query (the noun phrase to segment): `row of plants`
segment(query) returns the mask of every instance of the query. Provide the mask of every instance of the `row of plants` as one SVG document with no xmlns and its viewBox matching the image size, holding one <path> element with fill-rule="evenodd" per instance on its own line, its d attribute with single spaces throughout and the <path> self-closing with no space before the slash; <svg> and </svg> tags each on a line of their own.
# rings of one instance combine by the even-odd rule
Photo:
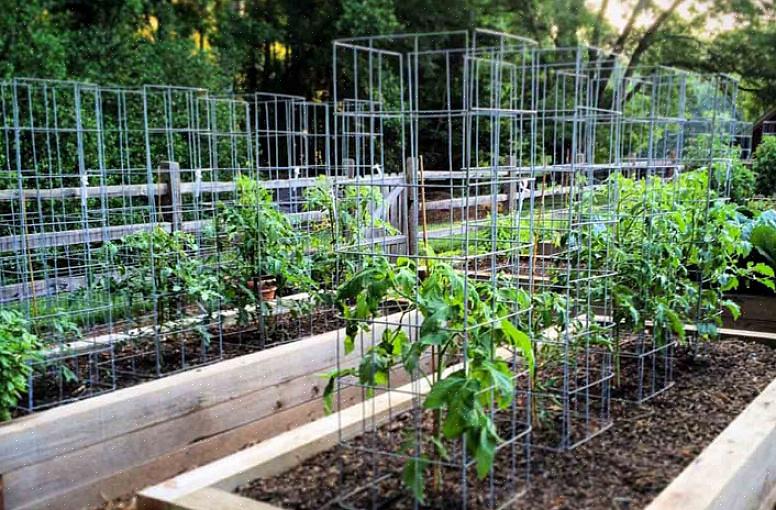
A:
<svg viewBox="0 0 776 510">
<path fill-rule="evenodd" d="M 19 399 L 27 391 L 30 378 L 51 371 L 44 352 L 53 347 L 84 338 L 94 326 L 95 314 L 81 312 L 84 299 L 99 300 L 105 310 L 101 316 L 105 323 L 127 320 L 128 327 L 153 325 L 134 341 L 154 341 L 155 332 L 183 336 L 174 325 L 178 319 L 195 318 L 190 327 L 205 348 L 209 348 L 214 326 L 222 320 L 221 311 L 237 310 L 238 328 L 259 325 L 260 347 L 266 334 L 265 319 L 276 296 L 305 291 L 309 296 L 307 301 L 282 301 L 294 316 L 332 304 L 334 284 L 353 267 L 346 257 L 335 257 L 335 246 L 347 242 L 353 243 L 364 236 L 361 232 L 371 211 L 383 204 L 378 188 L 349 186 L 337 188 L 329 178 L 321 177 L 304 195 L 307 211 L 321 214 L 321 219 L 311 223 L 306 231 L 299 229 L 288 215 L 278 209 L 270 192 L 254 179 L 242 175 L 236 182 L 238 198 L 235 203 L 220 203 L 212 221 L 199 235 L 181 231 L 170 232 L 159 227 L 134 233 L 104 245 L 95 253 L 92 268 L 100 268 L 99 274 L 91 274 L 89 286 L 67 294 L 68 300 L 56 295 L 49 304 L 46 299 L 35 300 L 28 306 L 9 307 L 0 318 L 0 329 L 10 336 L 25 332 L 18 342 L 5 344 L 9 362 L 0 361 L 8 371 L 10 381 L 0 399 L 0 418 L 8 419 Z M 377 227 L 394 232 L 388 223 L 378 222 Z M 67 378 L 78 378 L 63 366 Z"/>
<path fill-rule="evenodd" d="M 422 399 L 422 407 L 433 414 L 433 432 L 424 445 L 412 440 L 404 450 L 407 459 L 402 478 L 407 489 L 422 503 L 426 497 L 427 475 L 433 472 L 433 490 L 440 490 L 438 468 L 449 459 L 449 443 L 461 440 L 483 478 L 491 471 L 496 447 L 508 438 L 501 437 L 493 420 L 494 412 L 508 408 L 517 396 L 516 379 L 526 373 L 532 391 L 558 390 L 562 382 L 554 376 L 565 355 L 556 343 L 543 342 L 547 328 L 562 331 L 582 326 L 579 317 L 568 314 L 569 309 L 586 310 L 587 319 L 594 315 L 594 305 L 612 296 L 614 324 L 622 331 L 648 331 L 658 345 L 674 341 L 686 343 L 685 324 L 694 325 L 701 340 L 716 339 L 724 307 L 736 318 L 739 307 L 724 294 L 755 280 L 773 291 L 774 269 L 767 264 L 746 260 L 753 248 L 766 251 L 776 246 L 762 240 L 764 229 L 773 227 L 771 214 L 760 216 L 759 224 L 746 227 L 736 204 L 714 191 L 714 169 L 700 168 L 663 177 L 611 175 L 600 191 L 593 187 L 573 199 L 579 222 L 588 226 L 571 235 L 543 232 L 533 238 L 534 248 L 541 242 L 550 241 L 568 261 L 586 261 L 574 269 L 612 271 L 613 277 L 594 279 L 579 303 L 569 303 L 576 298 L 554 288 L 580 275 L 563 275 L 559 265 L 546 271 L 551 283 L 540 291 L 517 286 L 507 273 L 485 282 L 468 275 L 464 263 L 445 263 L 427 242 L 418 259 L 369 257 L 358 271 L 339 288 L 336 299 L 348 324 L 343 349 L 346 355 L 362 344 L 359 334 L 370 331 L 385 302 L 399 303 L 402 317 L 395 326 L 386 327 L 375 344 L 365 349 L 359 365 L 330 373 L 324 395 L 326 409 L 331 412 L 338 381 L 349 378 L 372 390 L 389 386 L 391 370 L 402 369 L 412 378 L 423 377 L 431 387 Z M 521 223 L 502 216 L 497 219 L 496 245 L 488 246 L 491 252 L 513 248 L 512 256 L 524 257 L 525 232 L 514 226 Z M 592 324 L 586 341 L 618 357 L 621 346 L 616 336 Z M 500 349 L 517 350 L 525 363 L 517 368 Z M 445 256 L 460 254 L 460 245 L 441 243 Z M 614 210 L 596 206 L 605 202 L 606 194 L 617 197 Z M 542 426 L 542 409 L 531 408 L 534 426 Z M 407 327 L 405 318 L 420 314 L 417 328 Z M 485 241 L 477 233 L 473 253 Z M 432 359 L 428 370 L 420 362 L 424 357 Z M 462 368 L 446 370 L 460 361 Z"/>
</svg>

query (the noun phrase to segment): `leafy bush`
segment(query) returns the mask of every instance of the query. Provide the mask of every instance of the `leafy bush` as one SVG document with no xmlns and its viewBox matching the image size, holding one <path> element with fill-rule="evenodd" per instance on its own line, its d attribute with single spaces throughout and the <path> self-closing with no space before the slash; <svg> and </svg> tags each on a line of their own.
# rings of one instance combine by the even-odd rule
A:
<svg viewBox="0 0 776 510">
<path fill-rule="evenodd" d="M 748 263 L 742 266 L 739 261 L 750 253 L 751 245 L 746 242 L 736 207 L 713 192 L 707 211 L 708 174 L 704 168 L 680 174 L 677 182 L 658 178 L 634 179 L 615 174 L 619 198 L 617 205 L 617 228 L 612 232 L 607 228 L 592 229 L 580 245 L 590 251 L 589 260 L 605 262 L 616 275 L 612 293 L 615 321 L 637 330 L 644 328 L 647 320 L 653 321 L 652 330 L 658 343 L 667 341 L 669 336 L 684 340 L 684 323 L 695 323 L 702 337 L 713 338 L 720 323 L 719 309 L 726 306 L 735 317 L 738 312 L 736 305 L 724 297 L 725 292 L 737 288 L 742 282 L 757 281 L 773 290 L 773 269 L 763 264 Z M 609 290 L 602 283 L 602 288 L 593 290 L 594 294 L 601 295 Z"/>
<path fill-rule="evenodd" d="M 190 302 L 196 303 L 205 312 L 211 313 L 220 299 L 222 290 L 217 276 L 198 255 L 198 246 L 192 233 L 179 232 L 170 233 L 161 228 L 157 227 L 149 231 L 140 231 L 127 236 L 118 242 L 106 244 L 103 248 L 104 255 L 115 262 L 115 273 L 106 278 L 102 284 L 126 296 L 130 303 L 139 299 L 141 306 L 156 302 L 160 322 L 173 319 L 178 307 Z"/>
<path fill-rule="evenodd" d="M 268 276 L 278 277 L 280 284 L 287 284 L 297 286 L 310 283 L 306 275 L 306 263 L 303 247 L 299 236 L 287 216 L 277 209 L 273 203 L 271 193 L 254 180 L 245 176 L 240 176 L 237 181 L 239 200 L 233 207 L 225 207 L 218 221 L 223 220 L 223 231 L 234 246 L 245 271 L 249 272 L 249 277 Z"/>
<path fill-rule="evenodd" d="M 768 210 L 763 212 L 754 219 L 744 221 L 742 231 L 742 238 L 771 264 L 772 267 L 776 268 L 776 211 L 772 210 Z"/>
<path fill-rule="evenodd" d="M 215 216 L 214 235 L 224 234 L 230 248 L 224 251 L 218 263 L 224 274 L 226 284 L 224 297 L 232 305 L 237 306 L 239 323 L 246 323 L 252 313 L 260 319 L 267 310 L 267 303 L 260 299 L 261 294 L 256 286 L 260 278 L 270 277 L 275 279 L 278 289 L 303 288 L 312 291 L 314 283 L 310 277 L 310 261 L 305 252 L 303 241 L 287 216 L 274 206 L 271 193 L 260 185 L 258 181 L 246 176 L 239 176 L 236 183 L 238 196 L 236 204 L 220 204 L 219 214 Z M 254 284 L 254 288 L 249 287 L 250 282 Z M 251 313 L 250 307 L 255 307 Z"/>
<path fill-rule="evenodd" d="M 730 198 L 733 202 L 743 205 L 747 203 L 747 201 L 753 197 L 757 189 L 758 174 L 752 169 L 747 166 L 737 159 L 733 159 L 731 164 L 730 173 Z"/>
<path fill-rule="evenodd" d="M 510 366 L 497 352 L 498 347 L 510 347 L 521 353 L 533 380 L 534 358 L 530 336 L 516 327 L 508 318 L 516 305 L 525 311 L 531 304 L 527 292 L 506 287 L 493 289 L 490 283 L 471 280 L 450 265 L 428 259 L 425 278 L 419 278 L 415 262 L 401 257 L 393 267 L 385 258 L 379 257 L 339 288 L 337 296 L 347 322 L 344 353 L 351 353 L 356 347 L 358 333 L 369 329 L 369 321 L 375 317 L 381 304 L 387 299 L 402 298 L 410 303 L 404 314 L 414 311 L 420 312 L 422 319 L 416 341 L 411 341 L 402 326 L 387 327 L 380 342 L 365 353 L 358 367 L 332 372 L 324 394 L 327 410 L 331 410 L 331 399 L 336 378 L 354 376 L 366 387 L 371 388 L 387 384 L 391 369 L 400 366 L 412 376 L 416 376 L 422 359 L 431 350 L 434 362 L 430 389 L 422 406 L 434 413 L 434 430 L 427 449 L 417 445 L 411 447 L 442 458 L 447 456 L 443 441 L 466 438 L 465 445 L 475 461 L 478 475 L 482 478 L 489 474 L 500 438 L 492 418 L 495 410 L 507 408 L 514 398 L 515 388 Z M 403 482 L 419 501 L 424 501 L 424 470 L 433 460 L 426 453 L 408 461 L 403 471 Z M 464 356 L 463 368 L 446 374 L 444 370 Z"/>
<path fill-rule="evenodd" d="M 757 192 L 757 171 L 745 165 L 741 160 L 741 151 L 740 147 L 724 143 L 720 140 L 714 140 L 712 153 L 710 149 L 708 135 L 701 135 L 692 140 L 684 150 L 683 156 L 690 170 L 707 169 L 711 156 L 715 157 L 712 163 L 712 187 L 717 190 L 726 190 L 729 183 L 729 197 L 733 202 L 743 205 Z"/>
<path fill-rule="evenodd" d="M 0 382 L 0 421 L 10 420 L 11 416 L 10 411 L 17 403 L 21 395 L 27 388 L 27 379 L 31 371 L 30 362 L 38 360 L 41 343 L 36 335 L 30 332 L 30 324 L 20 313 L 14 310 L 0 310 Z"/>
<path fill-rule="evenodd" d="M 754 153 L 753 170 L 758 174 L 757 188 L 757 192 L 766 196 L 771 196 L 776 194 L 776 136 L 764 136 L 762 141 Z"/>
</svg>

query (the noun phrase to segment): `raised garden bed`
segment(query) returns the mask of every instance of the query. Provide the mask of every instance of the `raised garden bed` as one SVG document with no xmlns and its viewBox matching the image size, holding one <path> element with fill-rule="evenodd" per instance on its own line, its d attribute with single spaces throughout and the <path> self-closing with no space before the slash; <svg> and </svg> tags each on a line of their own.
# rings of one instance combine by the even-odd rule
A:
<svg viewBox="0 0 776 510">
<path fill-rule="evenodd" d="M 703 348 L 696 356 L 681 352 L 675 388 L 639 407 L 617 401 L 613 406 L 616 433 L 603 433 L 567 455 L 536 450 L 532 452 L 532 486 L 517 506 L 528 508 L 639 508 L 654 498 L 776 377 L 776 350 L 764 345 L 734 340 L 726 340 Z M 346 477 L 341 479 L 338 467 L 343 454 L 336 446 L 338 432 L 337 419 L 342 420 L 345 437 L 358 435 L 357 427 L 347 426 L 361 406 L 333 415 L 141 492 L 140 507 L 154 510 L 171 508 L 194 509 L 225 507 L 227 501 L 243 509 L 292 508 L 321 508 L 357 481 L 361 459 L 348 456 Z M 768 391 L 749 406 L 762 407 L 761 399 L 773 399 L 776 385 L 771 384 Z M 770 458 L 760 471 L 774 473 L 776 458 Z M 756 429 L 762 439 L 764 429 L 776 427 L 772 419 Z M 384 395 L 375 398 L 375 409 L 378 414 Z M 741 441 L 736 448 L 750 448 L 754 442 Z M 776 442 L 776 434 L 766 434 L 764 441 Z"/>
<path fill-rule="evenodd" d="M 727 311 L 723 315 L 724 326 L 738 329 L 742 329 L 772 333 L 776 333 L 776 296 L 770 291 L 767 293 L 740 293 L 732 294 L 728 297 L 735 301 L 741 308 L 741 315 L 735 322 Z"/>
<path fill-rule="evenodd" d="M 331 331 L 265 350 L 196 369 L 18 419 L 0 427 L 0 471 L 3 483 L 2 493 L 6 510 L 51 507 L 62 509 L 78 509 L 123 496 L 150 484 L 157 483 L 184 470 L 207 463 L 324 415 L 321 394 L 326 381 L 320 376 L 334 367 L 337 361 L 337 341 L 342 331 Z M 353 404 L 361 398 L 360 392 L 352 391 L 343 398 L 343 405 Z M 339 359 L 355 365 L 357 355 Z"/>
<path fill-rule="evenodd" d="M 161 376 L 167 376 L 201 366 L 229 359 L 339 328 L 344 325 L 334 309 L 319 309 L 308 313 L 294 314 L 287 306 L 275 305 L 265 321 L 265 335 L 260 334 L 258 325 L 237 325 L 235 311 L 222 312 L 223 325 L 220 338 L 217 330 L 211 331 L 210 345 L 205 346 L 199 333 L 185 324 L 197 322 L 197 318 L 186 319 L 166 325 L 165 331 L 182 331 L 178 334 L 162 333 L 158 346 L 154 340 L 154 329 L 150 326 L 139 328 L 120 334 L 106 334 L 75 342 L 48 352 L 46 361 L 37 363 L 38 371 L 34 374 L 22 405 L 13 412 L 17 417 L 65 403 L 97 395 L 109 391 L 127 388 Z M 69 379 L 62 376 L 62 366 L 73 375 Z"/>
</svg>

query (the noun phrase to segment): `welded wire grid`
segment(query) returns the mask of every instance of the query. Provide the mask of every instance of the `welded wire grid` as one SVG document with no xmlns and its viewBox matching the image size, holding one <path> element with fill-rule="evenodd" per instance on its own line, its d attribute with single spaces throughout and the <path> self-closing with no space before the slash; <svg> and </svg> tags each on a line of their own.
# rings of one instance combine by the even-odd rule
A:
<svg viewBox="0 0 776 510">
<path fill-rule="evenodd" d="M 525 107 L 523 93 L 529 68 L 524 61 L 531 56 L 524 39 L 480 31 L 385 36 L 344 40 L 334 42 L 335 165 L 350 177 L 336 188 L 341 206 L 350 207 L 337 251 L 359 269 L 382 259 L 394 263 L 400 258 L 412 261 L 415 272 L 415 301 L 420 297 L 422 282 L 444 263 L 464 279 L 464 291 L 498 292 L 528 288 L 533 280 L 529 270 L 535 182 L 529 169 L 519 166 L 531 141 L 535 112 Z M 376 399 L 362 401 L 358 438 L 339 441 L 341 446 L 368 460 L 369 468 L 349 483 L 336 502 L 346 508 L 373 508 L 400 489 L 403 467 L 420 461 L 429 468 L 415 473 L 437 504 L 465 507 L 499 508 L 524 493 L 529 472 L 530 394 L 525 363 L 514 352 L 504 355 L 512 368 L 516 394 L 508 408 L 498 411 L 494 401 L 487 407 L 502 438 L 493 468 L 483 480 L 475 476 L 472 454 L 462 440 L 446 440 L 448 456 L 435 455 L 429 414 L 421 405 L 435 366 L 466 363 L 469 336 L 503 318 L 518 324 L 527 321 L 531 306 L 510 301 L 507 315 L 478 324 L 466 319 L 463 327 L 442 326 L 460 345 L 460 354 L 439 360 L 440 353 L 427 351 L 416 369 L 395 367 L 385 383 L 374 384 L 352 376 L 337 381 L 337 403 L 342 407 L 349 395 L 385 395 L 390 404 L 379 414 Z M 339 344 L 338 363 L 341 369 L 364 357 L 373 358 L 385 331 L 403 330 L 411 343 L 420 342 L 423 317 L 403 299 L 385 301 L 357 340 L 354 354 L 346 355 Z M 444 496 L 433 486 L 444 482 Z"/>
<path fill-rule="evenodd" d="M 693 233 L 692 240 L 687 249 L 687 260 L 695 262 L 694 275 L 696 293 L 694 318 L 695 330 L 688 332 L 688 340 L 695 349 L 702 340 L 716 337 L 716 331 L 722 311 L 714 300 L 703 299 L 709 289 L 716 285 L 720 276 L 714 269 L 714 263 L 705 263 L 720 255 L 716 247 L 718 233 L 710 229 L 709 215 L 716 205 L 729 199 L 733 167 L 737 159 L 737 149 L 735 145 L 736 101 L 738 90 L 738 82 L 730 76 L 692 74 L 686 86 L 686 120 L 684 124 L 683 145 L 681 157 L 683 166 L 688 170 L 694 170 L 707 191 L 701 198 L 695 198 L 697 218 L 693 218 Z"/>
<path fill-rule="evenodd" d="M 0 84 L 2 104 L 2 175 L 0 190 L 0 301 L 30 319 L 45 348 L 42 360 L 33 364 L 28 393 L 18 407 L 29 412 L 265 347 L 269 342 L 280 343 L 336 325 L 307 298 L 299 306 L 276 299 L 265 305 L 257 292 L 253 320 L 245 321 L 222 299 L 206 298 L 192 291 L 184 277 L 199 277 L 217 289 L 217 282 L 228 281 L 238 239 L 227 240 L 219 231 L 218 220 L 224 209 L 239 203 L 236 187 L 237 176 L 268 182 L 275 206 L 289 214 L 310 257 L 323 250 L 333 259 L 333 247 L 311 242 L 323 212 L 307 207 L 305 189 L 287 185 L 290 181 L 329 175 L 329 106 L 281 95 L 257 94 L 249 98 L 212 95 L 201 89 L 152 85 L 130 88 L 45 80 L 18 79 Z M 257 334 L 255 323 L 265 318 L 281 325 Z M 267 108 L 264 103 L 283 104 L 281 108 Z M 332 288 L 335 280 L 329 275 L 326 288 Z"/>
<path fill-rule="evenodd" d="M 92 85 L 70 82 L 18 79 L 2 84 L 4 161 L 3 222 L 5 226 L 0 244 L 4 306 L 20 311 L 32 321 L 32 329 L 51 350 L 51 360 L 36 362 L 30 375 L 27 394 L 20 404 L 21 408 L 29 410 L 96 394 L 114 388 L 113 351 L 109 342 L 67 347 L 69 343 L 80 339 L 79 330 L 101 326 L 104 333 L 110 334 L 113 328 L 112 293 L 92 285 L 109 271 L 109 265 L 99 251 L 99 244 L 115 232 L 110 222 L 122 214 L 117 201 L 122 192 L 108 186 L 128 176 L 132 171 L 103 153 L 105 135 L 128 127 L 120 127 L 120 118 L 108 119 L 103 107 L 102 90 Z M 91 352 L 84 355 L 76 353 L 84 346 Z"/>
<path fill-rule="evenodd" d="M 533 53 L 531 101 L 537 111 L 537 142 L 534 146 L 534 175 L 537 182 L 534 251 L 536 282 L 534 289 L 536 314 L 549 314 L 556 319 L 554 324 L 538 336 L 536 346 L 538 371 L 534 394 L 534 445 L 556 450 L 572 449 L 611 427 L 610 406 L 614 333 L 612 291 L 615 274 L 611 265 L 611 249 L 616 222 L 616 182 L 609 177 L 620 170 L 621 124 L 623 92 L 622 75 L 617 57 L 592 48 L 572 48 L 538 49 Z"/>
<path fill-rule="evenodd" d="M 682 200 L 681 183 L 682 166 L 680 160 L 685 118 L 687 73 L 664 67 L 642 67 L 625 81 L 625 103 L 623 119 L 623 180 L 619 195 L 619 221 L 617 234 L 621 247 L 629 252 L 619 255 L 629 262 L 618 276 L 627 281 L 626 287 L 638 289 L 633 301 L 638 320 L 629 327 L 618 327 L 618 342 L 615 354 L 615 390 L 618 398 L 641 403 L 669 389 L 673 384 L 673 369 L 677 335 L 666 326 L 665 308 L 677 308 L 673 300 L 685 275 L 677 274 L 678 268 L 665 266 L 686 240 L 675 227 L 684 218 L 676 218 L 677 208 Z M 618 321 L 627 321 L 633 312 L 622 309 L 616 317 Z"/>
<path fill-rule="evenodd" d="M 252 134 L 255 168 L 254 179 L 270 194 L 273 206 L 287 217 L 293 231 L 286 234 L 282 242 L 292 251 L 306 258 L 297 268 L 297 281 L 279 281 L 283 275 L 278 276 L 272 285 L 278 285 L 277 298 L 267 301 L 262 293 L 258 293 L 257 326 L 262 347 L 267 343 L 274 345 L 337 328 L 339 323 L 326 295 L 330 296 L 339 281 L 334 253 L 334 242 L 331 235 L 332 215 L 336 204 L 328 199 L 335 175 L 332 170 L 330 160 L 331 141 L 330 108 L 329 104 L 306 101 L 302 97 L 279 94 L 258 93 L 248 96 L 254 128 Z M 260 248 L 256 263 L 261 266 L 266 251 L 266 239 L 255 239 Z M 265 313 L 268 303 L 275 312 L 282 310 L 289 313 Z M 292 258 L 292 253 L 280 254 Z"/>
</svg>

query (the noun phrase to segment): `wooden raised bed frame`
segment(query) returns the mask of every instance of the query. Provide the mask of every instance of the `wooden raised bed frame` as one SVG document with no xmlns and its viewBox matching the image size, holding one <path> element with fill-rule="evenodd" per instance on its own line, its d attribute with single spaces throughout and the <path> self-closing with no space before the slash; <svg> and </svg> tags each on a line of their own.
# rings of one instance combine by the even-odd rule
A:
<svg viewBox="0 0 776 510">
<path fill-rule="evenodd" d="M 711 510 L 723 508 L 739 508 L 745 510 L 770 510 L 776 502 L 776 379 L 693 461 L 693 463 L 649 506 L 647 510 Z M 138 496 L 139 510 L 208 510 L 213 509 L 280 510 L 275 506 L 240 496 L 232 492 L 239 486 L 257 478 L 277 475 L 313 456 L 332 447 L 338 439 L 356 436 L 366 412 L 363 405 L 354 405 L 337 413 L 307 424 L 207 465 L 143 490 Z M 369 413 L 379 420 L 391 409 L 410 404 L 408 394 L 399 389 L 376 397 Z M 723 334 L 763 341 L 776 346 L 776 334 L 758 333 L 726 329 Z M 421 391 L 427 390 L 426 382 L 421 382 Z"/>
<path fill-rule="evenodd" d="M 343 333 L 336 330 L 286 344 L 21 418 L 0 426 L 0 501 L 4 502 L 4 510 L 41 508 L 78 509 L 130 494 L 148 485 L 160 482 L 183 471 L 212 461 L 321 417 L 324 413 L 321 397 L 326 380 L 321 376 L 336 366 L 338 337 Z M 361 398 L 357 388 L 343 397 L 344 406 L 356 403 Z M 355 352 L 342 361 L 343 365 L 356 364 L 360 357 Z"/>
</svg>

